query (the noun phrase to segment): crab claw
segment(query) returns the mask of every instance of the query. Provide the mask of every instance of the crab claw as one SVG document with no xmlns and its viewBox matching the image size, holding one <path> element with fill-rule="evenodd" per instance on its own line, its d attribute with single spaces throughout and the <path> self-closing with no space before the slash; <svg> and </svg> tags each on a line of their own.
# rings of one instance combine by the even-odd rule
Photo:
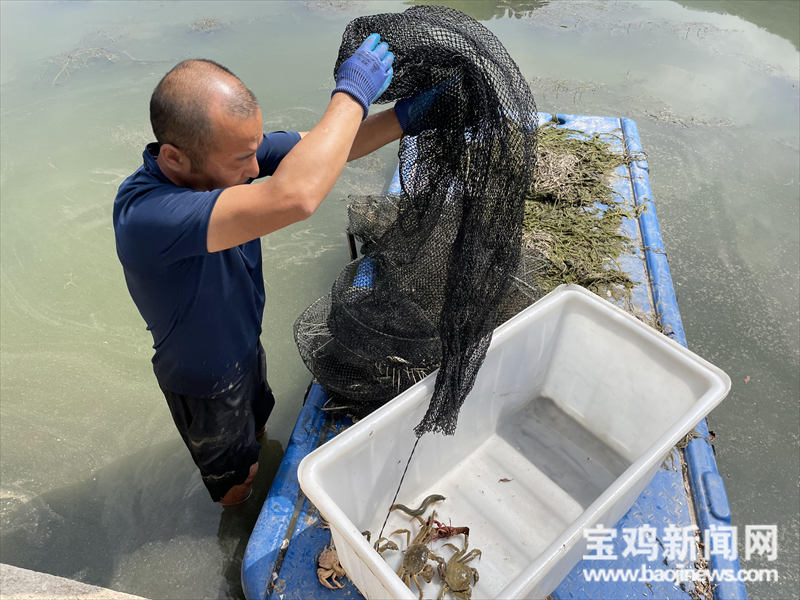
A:
<svg viewBox="0 0 800 600">
<path fill-rule="evenodd" d="M 325 587 L 332 590 L 341 589 L 345 586 L 339 582 L 335 580 L 335 574 L 330 583 L 326 578 L 331 575 L 332 571 L 320 568 L 318 568 L 317 573 L 319 582 Z M 332 582 L 335 585 L 331 585 Z"/>
</svg>

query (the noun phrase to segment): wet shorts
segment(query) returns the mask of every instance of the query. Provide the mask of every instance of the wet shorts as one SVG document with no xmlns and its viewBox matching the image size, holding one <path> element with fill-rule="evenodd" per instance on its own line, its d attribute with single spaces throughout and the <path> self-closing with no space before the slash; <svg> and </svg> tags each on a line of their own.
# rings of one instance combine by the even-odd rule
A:
<svg viewBox="0 0 800 600">
<path fill-rule="evenodd" d="M 265 425 L 275 403 L 273 394 L 268 383 L 264 350 L 259 341 L 257 356 L 249 372 L 232 388 L 222 395 L 214 398 L 202 398 L 178 394 L 162 388 L 174 421 L 201 474 L 204 483 L 215 502 L 221 500 L 232 487 L 243 483 L 248 476 L 251 465 L 257 462 L 261 445 L 255 440 L 255 433 Z"/>
</svg>

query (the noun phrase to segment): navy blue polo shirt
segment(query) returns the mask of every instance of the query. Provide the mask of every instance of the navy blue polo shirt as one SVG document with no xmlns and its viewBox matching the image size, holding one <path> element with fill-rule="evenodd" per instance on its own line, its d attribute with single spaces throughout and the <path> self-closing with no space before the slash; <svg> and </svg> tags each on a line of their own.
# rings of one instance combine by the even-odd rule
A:
<svg viewBox="0 0 800 600">
<path fill-rule="evenodd" d="M 113 219 L 117 250 L 130 294 L 153 336 L 155 353 L 152 359 L 155 373 L 161 387 L 175 393 L 208 398 L 220 395 L 237 383 L 255 359 L 265 300 L 260 239 L 212 254 L 207 251 L 207 231 L 211 213 L 222 189 L 206 192 L 176 186 L 161 171 L 156 162 L 157 144 L 149 144 L 143 154 L 143 165 L 120 185 L 114 204 Z M 284 157 L 300 139 L 298 132 L 275 132 L 265 135 L 258 149 L 259 177 L 272 175 Z"/>
</svg>

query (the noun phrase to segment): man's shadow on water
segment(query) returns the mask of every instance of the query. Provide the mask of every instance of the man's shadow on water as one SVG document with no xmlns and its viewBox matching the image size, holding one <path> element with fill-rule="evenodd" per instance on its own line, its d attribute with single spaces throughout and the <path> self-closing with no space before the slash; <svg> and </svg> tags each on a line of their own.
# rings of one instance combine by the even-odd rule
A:
<svg viewBox="0 0 800 600">
<path fill-rule="evenodd" d="M 0 539 L 0 562 L 143 595 L 158 594 L 159 583 L 153 581 L 166 565 L 135 565 L 130 571 L 146 570 L 150 572 L 126 573 L 125 560 L 140 551 L 147 555 L 147 547 L 175 540 L 169 559 L 179 572 L 182 565 L 223 574 L 219 590 L 205 589 L 201 593 L 210 597 L 243 598 L 240 577 L 241 564 L 246 545 L 283 455 L 280 442 L 261 438 L 260 466 L 252 497 L 242 505 L 225 508 L 212 502 L 183 443 L 179 440 L 157 444 L 103 467 L 86 480 L 35 497 L 15 510 L 5 521 Z M 207 541 L 216 535 L 219 550 L 211 560 L 218 561 L 221 555 L 223 564 L 202 564 L 203 557 L 193 556 L 194 542 Z M 161 594 L 179 597 L 181 584 L 192 577 L 176 571 L 172 584 Z M 175 548 L 185 550 L 186 556 L 175 556 Z"/>
</svg>

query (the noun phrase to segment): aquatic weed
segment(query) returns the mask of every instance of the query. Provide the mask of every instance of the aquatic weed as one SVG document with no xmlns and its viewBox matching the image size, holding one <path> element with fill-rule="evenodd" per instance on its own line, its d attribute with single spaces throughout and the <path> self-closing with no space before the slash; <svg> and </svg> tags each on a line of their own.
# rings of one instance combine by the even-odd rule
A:
<svg viewBox="0 0 800 600">
<path fill-rule="evenodd" d="M 546 265 L 538 275 L 538 282 L 545 293 L 564 283 L 578 284 L 600 295 L 608 295 L 613 288 L 618 292 L 614 295 L 630 298 L 630 291 L 636 284 L 616 262 L 623 253 L 634 253 L 635 245 L 620 229 L 625 218 L 636 219 L 644 210 L 643 206 L 633 207 L 623 202 L 609 185 L 609 179 L 618 167 L 643 159 L 643 155 L 614 151 L 614 134 L 589 134 L 576 130 L 559 127 L 555 119 L 538 128 L 537 175 L 526 203 L 523 240 L 526 249 L 537 253 L 546 259 Z"/>
</svg>

